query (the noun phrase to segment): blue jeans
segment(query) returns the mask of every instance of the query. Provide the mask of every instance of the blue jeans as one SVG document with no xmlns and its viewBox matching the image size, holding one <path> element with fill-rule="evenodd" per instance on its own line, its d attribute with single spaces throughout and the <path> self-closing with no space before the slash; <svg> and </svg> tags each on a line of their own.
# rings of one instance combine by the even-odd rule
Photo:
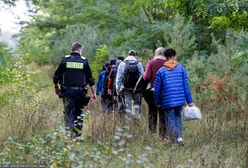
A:
<svg viewBox="0 0 248 168">
<path fill-rule="evenodd" d="M 178 138 L 182 138 L 182 125 L 181 116 L 182 106 L 178 106 L 180 107 L 168 108 L 162 109 L 163 114 L 164 112 L 165 122 L 166 128 L 171 139 L 174 143 L 176 143 Z"/>
</svg>

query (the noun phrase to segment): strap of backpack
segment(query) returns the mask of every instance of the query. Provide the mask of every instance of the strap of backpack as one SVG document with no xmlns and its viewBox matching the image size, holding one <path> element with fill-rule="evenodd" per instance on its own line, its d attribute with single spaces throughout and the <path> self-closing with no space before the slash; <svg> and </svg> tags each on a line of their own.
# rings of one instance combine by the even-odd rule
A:
<svg viewBox="0 0 248 168">
<path fill-rule="evenodd" d="M 125 60 L 124 63 L 126 64 L 130 64 L 132 63 L 130 62 L 134 60 Z M 138 65 L 139 61 L 137 60 L 133 63 L 137 65 Z"/>
</svg>

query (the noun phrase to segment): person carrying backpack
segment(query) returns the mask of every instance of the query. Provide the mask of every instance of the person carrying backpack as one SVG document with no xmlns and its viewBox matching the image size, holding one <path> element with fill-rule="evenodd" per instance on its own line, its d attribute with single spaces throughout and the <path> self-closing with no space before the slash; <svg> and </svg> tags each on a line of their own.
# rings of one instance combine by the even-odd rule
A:
<svg viewBox="0 0 248 168">
<path fill-rule="evenodd" d="M 107 67 L 107 72 L 105 76 L 104 85 L 104 92 L 106 93 L 105 98 L 105 103 L 107 111 L 104 112 L 112 112 L 113 110 L 113 95 L 108 92 L 108 82 L 110 78 L 112 68 L 113 68 L 114 65 L 115 67 L 116 61 L 117 60 L 113 59 L 111 61 L 110 59 L 109 65 Z"/>
<path fill-rule="evenodd" d="M 112 66 L 112 68 L 109 76 L 108 83 L 108 94 L 112 95 L 113 97 L 113 109 L 114 111 L 118 111 L 118 112 L 122 110 L 120 109 L 123 109 L 121 104 L 119 100 L 120 100 L 118 96 L 117 97 L 116 86 L 115 88 L 116 81 L 117 71 L 118 67 L 123 60 L 124 62 L 124 57 L 122 56 L 118 56 L 116 62 L 116 64 Z"/>
<path fill-rule="evenodd" d="M 141 93 L 135 93 L 133 92 L 137 82 L 144 72 L 144 69 L 142 63 L 138 61 L 137 57 L 138 57 L 137 51 L 131 50 L 128 53 L 128 55 L 124 61 L 120 63 L 120 64 L 117 71 L 116 86 L 116 91 L 118 95 L 124 94 L 123 95 L 124 109 L 127 116 L 130 117 L 132 116 L 138 118 L 140 117 L 140 115 Z"/>
</svg>

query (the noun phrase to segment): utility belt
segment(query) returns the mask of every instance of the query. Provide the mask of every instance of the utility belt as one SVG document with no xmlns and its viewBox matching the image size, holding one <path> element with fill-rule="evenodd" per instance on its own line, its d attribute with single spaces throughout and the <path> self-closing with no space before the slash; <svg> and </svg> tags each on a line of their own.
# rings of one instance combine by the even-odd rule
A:
<svg viewBox="0 0 248 168">
<path fill-rule="evenodd" d="M 87 106 L 91 98 L 88 96 L 87 96 L 86 92 L 87 94 L 87 87 L 75 86 L 67 86 L 61 85 L 61 89 L 64 90 L 74 90 L 81 91 L 85 91 L 85 96 L 82 100 L 81 104 L 82 108 L 85 106 Z M 62 94 L 58 97 L 63 98 L 63 93 L 60 93 Z"/>
<path fill-rule="evenodd" d="M 67 86 L 63 85 L 62 84 L 61 89 L 75 90 L 83 91 L 87 91 L 87 87 L 77 86 Z"/>
</svg>

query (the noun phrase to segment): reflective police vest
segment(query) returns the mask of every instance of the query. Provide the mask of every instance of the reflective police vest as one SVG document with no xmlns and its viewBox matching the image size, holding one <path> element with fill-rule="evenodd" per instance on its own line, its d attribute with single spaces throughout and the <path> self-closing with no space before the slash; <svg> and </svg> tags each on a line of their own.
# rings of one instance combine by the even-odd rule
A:
<svg viewBox="0 0 248 168">
<path fill-rule="evenodd" d="M 84 57 L 80 56 L 67 55 L 64 59 L 65 59 L 65 73 L 64 71 L 63 76 L 62 85 L 71 87 L 69 86 L 85 87 L 86 85 L 86 76 L 84 68 L 85 62 L 86 59 Z"/>
</svg>

